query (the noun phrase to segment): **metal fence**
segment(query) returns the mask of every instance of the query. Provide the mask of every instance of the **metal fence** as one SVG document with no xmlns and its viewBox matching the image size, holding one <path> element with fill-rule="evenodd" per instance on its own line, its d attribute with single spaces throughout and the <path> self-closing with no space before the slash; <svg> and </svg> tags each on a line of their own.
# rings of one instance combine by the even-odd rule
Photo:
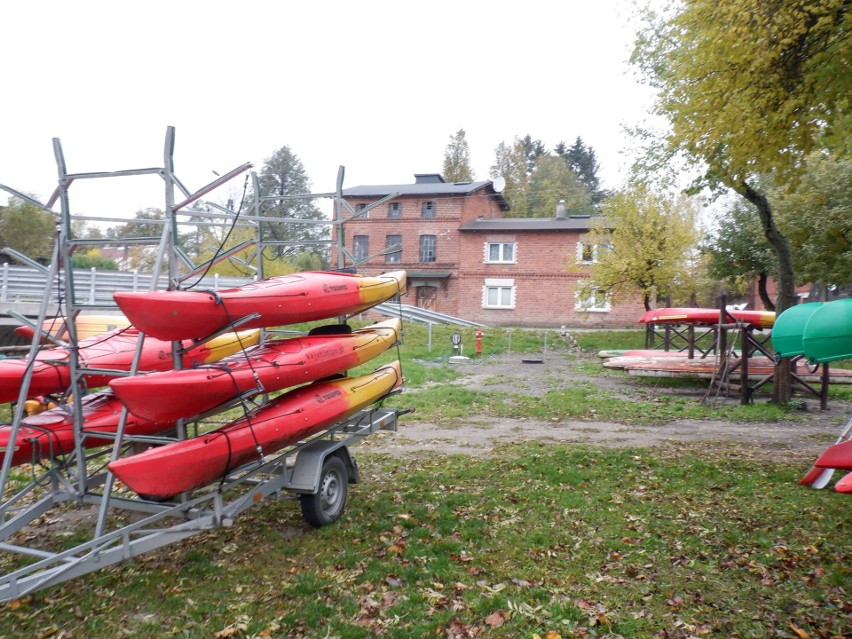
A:
<svg viewBox="0 0 852 639">
<path fill-rule="evenodd" d="M 107 306 L 114 306 L 112 294 L 117 291 L 150 291 L 153 277 L 151 273 L 111 271 L 92 269 L 74 269 L 73 274 L 75 302 L 80 305 Z M 64 283 L 60 281 L 47 282 L 47 274 L 34 267 L 4 264 L 0 268 L 0 303 L 13 305 L 18 303 L 25 304 L 40 302 L 43 298 L 47 288 L 51 288 L 50 299 L 51 303 L 60 303 L 64 296 Z M 202 279 L 194 288 L 202 290 L 219 289 L 242 285 L 250 281 L 250 278 L 229 277 L 210 275 Z M 163 274 L 158 281 L 157 289 L 166 289 L 168 282 L 167 277 Z"/>
</svg>

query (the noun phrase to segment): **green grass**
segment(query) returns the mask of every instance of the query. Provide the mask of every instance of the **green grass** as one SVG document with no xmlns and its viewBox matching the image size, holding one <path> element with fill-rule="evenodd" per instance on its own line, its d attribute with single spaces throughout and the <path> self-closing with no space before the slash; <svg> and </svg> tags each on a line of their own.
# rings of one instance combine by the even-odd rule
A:
<svg viewBox="0 0 852 639">
<path fill-rule="evenodd" d="M 812 637 L 839 637 L 850 626 L 849 499 L 831 492 L 802 489 L 795 481 L 806 468 L 758 460 L 748 448 L 723 445 L 601 451 L 581 446 L 527 443 L 498 448 L 493 458 L 483 460 L 423 453 L 409 459 L 366 453 L 358 454 L 363 483 L 352 488 L 347 515 L 333 526 L 315 532 L 304 524 L 293 501 L 266 502 L 244 513 L 233 528 L 212 530 L 0 607 L 0 637 L 215 637 L 341 637 L 542 637 L 797 637 L 797 628 Z M 601 367 L 594 354 L 600 349 L 642 347 L 642 331 L 576 332 L 582 355 L 554 331 L 547 332 L 547 350 L 571 353 L 572 369 L 579 377 L 564 384 L 555 376 L 535 391 L 509 373 L 494 374 L 475 390 L 458 381 L 472 370 L 449 365 L 452 332 L 461 332 L 466 354 L 475 350 L 475 330 L 433 327 L 431 351 L 424 328 L 407 324 L 400 347 L 352 372 L 356 375 L 401 357 L 409 391 L 388 401 L 400 407 L 415 407 L 420 422 L 459 423 L 473 415 L 551 420 L 580 419 L 646 424 L 683 418 L 765 422 L 801 416 L 791 408 L 770 405 L 763 396 L 755 405 L 710 408 L 699 403 L 703 382 L 631 379 L 617 396 L 594 380 L 627 376 Z M 488 329 L 483 340 L 482 369 L 487 374 L 490 355 L 542 353 L 545 331 Z M 71 545 L 88 529 L 70 529 L 57 543 Z M 832 401 L 851 399 L 845 387 L 832 387 Z M 30 475 L 15 468 L 13 482 L 26 482 Z"/>
<path fill-rule="evenodd" d="M 799 469 L 758 461 L 736 450 L 711 458 L 697 450 L 599 450 L 532 443 L 503 448 L 494 459 L 428 456 L 402 460 L 368 453 L 360 456 L 364 483 L 353 488 L 347 514 L 334 525 L 314 532 L 303 524 L 293 502 L 271 502 L 247 512 L 232 529 L 216 530 L 17 601 L 0 615 L 0 637 L 339 637 L 343 638 L 452 636 L 521 637 L 558 633 L 563 637 L 792 637 L 791 624 L 814 637 L 839 637 L 849 627 L 850 541 L 844 533 L 852 523 L 847 497 L 796 486 Z"/>
</svg>

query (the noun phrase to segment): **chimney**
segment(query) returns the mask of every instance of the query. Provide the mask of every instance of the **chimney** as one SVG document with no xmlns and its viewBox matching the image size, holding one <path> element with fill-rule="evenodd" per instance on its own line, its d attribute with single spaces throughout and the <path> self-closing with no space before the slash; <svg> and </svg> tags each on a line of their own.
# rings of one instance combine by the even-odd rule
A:
<svg viewBox="0 0 852 639">
<path fill-rule="evenodd" d="M 556 219 L 563 219 L 567 218 L 567 211 L 565 205 L 565 200 L 561 200 L 557 203 L 556 210 Z"/>
<path fill-rule="evenodd" d="M 440 174 L 436 174 L 415 174 L 415 184 L 438 183 L 445 183 L 444 177 Z"/>
</svg>

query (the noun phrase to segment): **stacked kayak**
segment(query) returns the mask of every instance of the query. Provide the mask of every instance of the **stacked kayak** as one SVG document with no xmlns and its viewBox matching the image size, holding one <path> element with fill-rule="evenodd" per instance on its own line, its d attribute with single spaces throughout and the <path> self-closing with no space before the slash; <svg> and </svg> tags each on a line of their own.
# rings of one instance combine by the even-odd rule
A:
<svg viewBox="0 0 852 639">
<path fill-rule="evenodd" d="M 139 337 L 139 330 L 135 328 L 123 328 L 82 340 L 78 344 L 78 354 L 80 366 L 100 370 L 85 377 L 89 387 L 94 388 L 106 385 L 109 380 L 130 369 Z M 32 373 L 27 398 L 64 392 L 70 384 L 69 361 L 72 353 L 69 348 L 59 347 L 38 352 L 32 365 Z M 232 354 L 259 341 L 259 330 L 221 335 L 205 344 L 193 347 L 191 340 L 184 340 L 182 344 L 187 350 L 183 356 L 183 365 L 188 367 L 198 363 L 211 362 Z M 22 382 L 30 364 L 25 357 L 0 360 L 0 404 L 18 400 Z M 140 371 L 162 371 L 172 369 L 172 343 L 146 336 L 138 367 Z"/>
<path fill-rule="evenodd" d="M 354 274 L 326 272 L 305 272 L 270 278 L 235 288 L 211 291 L 116 292 L 113 296 L 119 307 L 135 327 L 154 337 L 164 340 L 199 339 L 215 333 L 238 320 L 256 314 L 255 318 L 239 325 L 243 329 L 279 326 L 359 313 L 404 292 L 406 288 L 406 271 L 396 271 L 378 276 L 365 276 Z"/>
<path fill-rule="evenodd" d="M 130 326 L 127 318 L 121 315 L 79 315 L 75 321 L 75 326 L 78 340 L 86 339 L 112 331 L 116 329 Z M 42 325 L 42 330 L 57 339 L 67 341 L 68 337 L 67 319 L 60 317 L 46 319 Z M 20 326 L 14 329 L 15 334 L 28 339 L 32 339 L 35 332 L 30 326 Z"/>
<path fill-rule="evenodd" d="M 171 429 L 179 419 L 220 411 L 242 398 L 297 387 L 266 402 L 238 419 L 203 434 L 112 461 L 108 468 L 131 489 L 144 496 L 162 500 L 215 481 L 234 469 L 316 435 L 384 397 L 403 383 L 398 361 L 366 375 L 346 378 L 345 372 L 384 353 L 400 340 L 401 322 L 398 318 L 356 330 L 340 324 L 319 327 L 304 337 L 259 341 L 259 328 L 317 320 L 361 312 L 406 290 L 406 273 L 401 271 L 375 277 L 319 272 L 298 273 L 216 292 L 176 291 L 114 294 L 116 300 L 132 326 L 78 342 L 80 366 L 97 370 L 85 378 L 92 387 L 109 383 L 109 390 L 83 398 L 82 429 L 87 435 L 116 431 L 124 407 L 128 410 L 124 432 L 128 435 L 149 435 Z M 57 456 L 74 450 L 74 419 L 66 405 L 21 420 L 15 441 L 11 442 L 12 426 L 0 426 L 0 452 L 10 449 L 14 465 Z M 70 349 L 56 348 L 39 353 L 32 365 L 30 397 L 63 391 L 69 386 Z M 0 401 L 15 401 L 28 364 L 23 360 L 0 361 Z M 130 367 L 141 332 L 145 337 L 138 368 L 141 374 L 122 376 Z M 180 342 L 187 351 L 179 370 L 172 369 L 172 342 Z M 86 437 L 86 446 L 105 446 L 111 438 Z M 193 346 L 193 340 L 223 333 L 203 346 Z M 224 332 L 238 325 L 242 332 Z M 252 315 L 248 322 L 234 322 Z"/>
<path fill-rule="evenodd" d="M 402 379 L 399 362 L 395 362 L 367 375 L 314 383 L 283 394 L 235 421 L 197 437 L 172 443 L 111 462 L 108 467 L 125 485 L 144 498 L 162 500 L 215 481 L 230 471 L 318 433 L 377 401 L 401 385 Z"/>
<path fill-rule="evenodd" d="M 268 340 L 259 345 L 211 364 L 202 364 L 189 369 L 146 374 L 112 380 L 109 385 L 131 412 L 146 419 L 176 419 L 196 415 L 241 396 L 275 391 L 313 381 L 353 368 L 376 357 L 398 342 L 401 331 L 401 320 L 393 319 L 351 332 L 328 333 L 329 329 L 346 330 L 338 327 L 323 327 L 322 333 L 297 338 Z"/>
<path fill-rule="evenodd" d="M 74 450 L 74 420 L 70 407 L 66 404 L 22 419 L 11 447 L 13 452 L 12 465 L 35 462 L 42 459 L 50 459 Z M 85 396 L 81 400 L 82 406 L 83 429 L 86 434 L 116 433 L 123 404 L 109 390 Z M 161 432 L 174 426 L 174 422 L 151 421 L 128 415 L 125 424 L 125 433 L 129 435 L 149 435 Z M 0 455 L 10 448 L 12 425 L 0 425 Z M 110 439 L 86 437 L 84 445 L 88 448 L 110 444 Z"/>
<path fill-rule="evenodd" d="M 704 308 L 685 308 L 675 307 L 671 308 L 652 309 L 646 312 L 639 319 L 639 323 L 666 324 L 676 324 L 680 323 L 687 324 L 710 325 L 718 324 L 720 317 L 720 309 Z M 735 320 L 760 329 L 771 328 L 775 322 L 776 314 L 770 311 L 736 310 L 732 309 L 726 312 Z"/>
</svg>

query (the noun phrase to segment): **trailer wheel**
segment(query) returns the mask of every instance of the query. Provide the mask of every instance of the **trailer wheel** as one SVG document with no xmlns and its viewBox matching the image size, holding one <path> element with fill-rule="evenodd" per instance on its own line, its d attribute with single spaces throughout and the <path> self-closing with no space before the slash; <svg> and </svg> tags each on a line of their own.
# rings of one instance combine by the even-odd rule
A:
<svg viewBox="0 0 852 639">
<path fill-rule="evenodd" d="M 344 510 L 348 492 L 348 473 L 344 462 L 336 455 L 331 455 L 324 461 L 321 472 L 319 490 L 316 494 L 300 494 L 300 500 L 303 517 L 311 525 L 317 528 L 333 523 L 340 517 Z"/>
</svg>

